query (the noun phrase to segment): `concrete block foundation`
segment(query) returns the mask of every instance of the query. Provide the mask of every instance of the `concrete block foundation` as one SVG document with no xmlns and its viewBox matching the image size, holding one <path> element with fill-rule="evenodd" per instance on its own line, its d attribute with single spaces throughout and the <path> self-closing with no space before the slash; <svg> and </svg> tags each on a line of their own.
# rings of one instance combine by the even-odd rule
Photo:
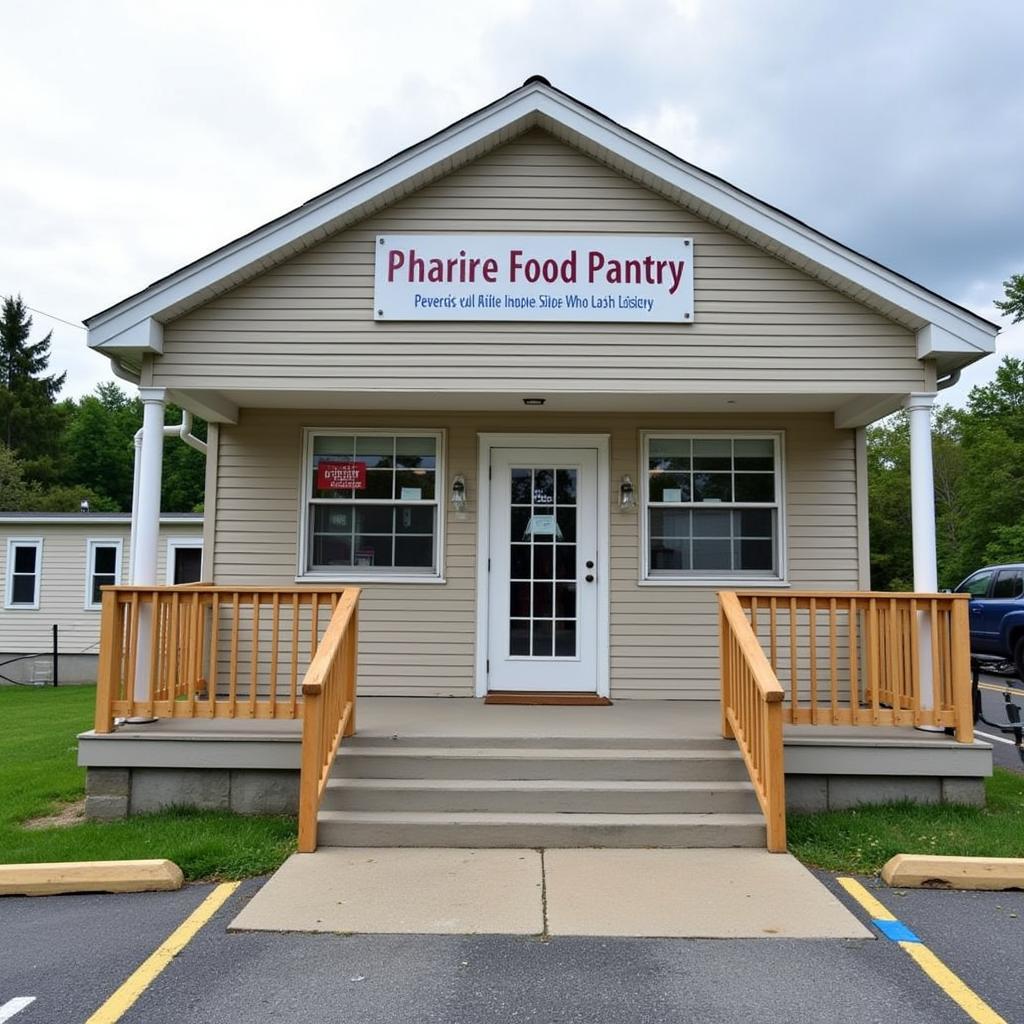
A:
<svg viewBox="0 0 1024 1024">
<path fill-rule="evenodd" d="M 983 778 L 923 776 L 837 775 L 786 774 L 786 796 L 787 810 L 796 813 L 812 813 L 831 810 L 844 810 L 863 805 L 908 801 L 921 804 L 955 803 L 983 807 L 986 801 Z"/>
<path fill-rule="evenodd" d="M 200 768 L 111 768 L 89 767 L 87 771 L 85 816 L 94 820 L 115 820 L 138 814 L 146 814 L 181 806 L 209 810 L 224 810 L 246 815 L 267 814 L 297 814 L 299 772 L 290 770 Z"/>
</svg>

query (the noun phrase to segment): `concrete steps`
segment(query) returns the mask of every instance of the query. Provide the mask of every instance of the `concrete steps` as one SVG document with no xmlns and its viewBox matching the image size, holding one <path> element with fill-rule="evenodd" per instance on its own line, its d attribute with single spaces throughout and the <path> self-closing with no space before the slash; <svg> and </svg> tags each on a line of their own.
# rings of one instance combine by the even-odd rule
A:
<svg viewBox="0 0 1024 1024">
<path fill-rule="evenodd" d="M 318 842 L 326 846 L 414 846 L 526 848 L 535 847 L 757 847 L 765 845 L 765 825 L 738 749 L 731 743 L 703 737 L 651 741 L 643 737 L 590 738 L 584 737 L 543 738 L 518 736 L 416 736 L 386 737 L 362 735 L 344 743 L 338 753 L 319 813 Z"/>
<path fill-rule="evenodd" d="M 640 814 L 758 813 L 759 807 L 749 782 L 640 781 L 527 779 L 523 780 L 346 778 L 330 779 L 320 807 L 325 810 L 350 811 L 410 811 L 595 813 Z"/>
<path fill-rule="evenodd" d="M 615 780 L 742 781 L 748 777 L 738 750 L 666 749 L 610 749 L 530 747 L 347 747 L 343 743 L 331 772 L 334 777 L 410 779 L 427 778 L 449 779 L 476 778 L 517 780 L 538 779 L 587 780 L 600 779 Z"/>
<path fill-rule="evenodd" d="M 765 826 L 761 814 L 588 814 L 444 812 L 322 811 L 319 819 L 318 840 L 324 846 L 410 846 L 478 848 L 598 847 L 607 848 L 665 847 L 669 848 L 758 847 L 765 845 Z"/>
</svg>

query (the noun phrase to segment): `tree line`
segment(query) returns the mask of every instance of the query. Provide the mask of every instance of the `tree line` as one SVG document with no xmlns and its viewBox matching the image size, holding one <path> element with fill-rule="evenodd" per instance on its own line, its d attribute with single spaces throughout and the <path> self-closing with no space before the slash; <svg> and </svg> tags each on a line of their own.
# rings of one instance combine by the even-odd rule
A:
<svg viewBox="0 0 1024 1024">
<path fill-rule="evenodd" d="M 99 384 L 94 393 L 77 400 L 58 398 L 67 376 L 48 372 L 51 355 L 51 334 L 32 342 L 32 317 L 20 296 L 5 297 L 0 308 L 0 511 L 78 512 L 82 501 L 89 501 L 90 511 L 131 511 L 133 489 L 134 437 L 142 424 L 142 403 L 114 382 Z M 205 461 L 201 453 L 177 441 L 165 446 L 162 503 L 164 512 L 200 511 L 204 497 Z M 168 404 L 165 423 L 180 423 L 181 409 Z M 196 419 L 194 433 L 205 440 L 206 423 Z"/>
</svg>

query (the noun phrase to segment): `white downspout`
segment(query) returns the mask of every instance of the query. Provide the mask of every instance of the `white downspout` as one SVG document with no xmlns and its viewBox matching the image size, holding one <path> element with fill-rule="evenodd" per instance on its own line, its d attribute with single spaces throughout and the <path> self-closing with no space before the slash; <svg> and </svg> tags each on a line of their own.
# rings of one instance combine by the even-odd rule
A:
<svg viewBox="0 0 1024 1024">
<path fill-rule="evenodd" d="M 134 584 L 138 582 L 136 561 L 137 539 L 137 512 L 139 501 L 140 464 L 142 455 L 143 431 L 141 427 L 134 436 L 134 462 L 132 512 L 130 539 L 130 554 L 129 579 Z M 163 434 L 164 438 L 178 436 L 184 443 L 206 455 L 208 444 L 192 434 L 193 417 L 190 412 L 182 409 L 182 421 L 176 425 L 164 425 Z"/>
</svg>

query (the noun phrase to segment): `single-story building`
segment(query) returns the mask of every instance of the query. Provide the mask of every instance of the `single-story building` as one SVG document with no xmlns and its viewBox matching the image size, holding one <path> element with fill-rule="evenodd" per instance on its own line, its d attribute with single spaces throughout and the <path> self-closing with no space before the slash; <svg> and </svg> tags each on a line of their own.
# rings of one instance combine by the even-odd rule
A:
<svg viewBox="0 0 1024 1024">
<path fill-rule="evenodd" d="M 135 523 L 140 543 L 131 587 L 110 594 L 110 642 L 95 731 L 81 739 L 97 813 L 123 813 L 186 798 L 218 806 L 288 805 L 296 791 L 270 782 L 304 763 L 305 817 L 320 812 L 320 841 L 458 843 L 763 842 L 782 806 L 835 806 L 883 794 L 979 799 L 991 752 L 971 739 L 963 602 L 937 593 L 929 413 L 938 392 L 994 347 L 994 324 L 645 139 L 538 77 L 508 95 L 88 319 L 88 344 L 137 385 L 146 410 Z M 169 400 L 209 421 L 203 590 L 163 591 L 156 558 L 163 413 Z M 870 592 L 865 426 L 906 407 L 912 431 L 915 595 L 879 596 Z M 753 789 L 757 803 L 716 802 L 706 788 L 731 781 Z M 690 819 L 722 811 L 717 839 Z M 115 719 L 142 714 L 156 723 L 114 727 Z"/>
<path fill-rule="evenodd" d="M 0 683 L 5 679 L 19 683 L 54 683 L 54 667 L 58 683 L 95 682 L 100 636 L 101 587 L 130 581 L 131 541 L 131 515 L 122 513 L 64 513 L 0 512 L 0 577 L 3 587 L 3 603 L 0 609 Z M 203 515 L 191 513 L 160 515 L 157 578 L 169 585 L 197 582 L 201 577 Z"/>
</svg>

